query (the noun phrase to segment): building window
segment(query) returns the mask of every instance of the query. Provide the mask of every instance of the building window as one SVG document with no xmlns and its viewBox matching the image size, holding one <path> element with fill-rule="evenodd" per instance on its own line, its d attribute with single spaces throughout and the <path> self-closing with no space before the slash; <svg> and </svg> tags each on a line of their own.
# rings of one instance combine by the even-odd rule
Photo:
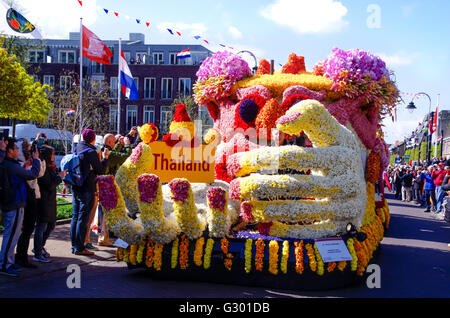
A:
<svg viewBox="0 0 450 318">
<path fill-rule="evenodd" d="M 100 63 L 94 62 L 92 62 L 92 73 L 104 73 L 104 65 Z"/>
<path fill-rule="evenodd" d="M 144 81 L 144 99 L 155 99 L 155 93 L 156 83 L 156 79 L 154 78 L 145 78 Z"/>
<path fill-rule="evenodd" d="M 110 107 L 109 116 L 110 130 L 113 131 L 117 131 L 117 122 L 118 116 L 117 109 L 117 105 L 111 105 Z"/>
<path fill-rule="evenodd" d="M 177 53 L 170 53 L 170 58 L 169 58 L 171 66 L 172 65 L 174 65 L 178 64 Z"/>
<path fill-rule="evenodd" d="M 155 115 L 155 110 L 154 106 L 144 106 L 143 111 L 143 124 L 148 123 L 154 123 Z"/>
<path fill-rule="evenodd" d="M 55 86 L 55 79 L 54 75 L 43 75 L 43 83 L 44 85 L 48 85 L 52 87 L 53 89 Z M 52 95 L 53 93 L 53 91 L 51 91 L 45 90 L 45 91 L 47 95 Z"/>
<path fill-rule="evenodd" d="M 163 55 L 163 53 L 159 52 L 155 52 L 157 53 L 153 53 L 153 64 L 157 65 L 164 64 Z"/>
<path fill-rule="evenodd" d="M 44 57 L 44 51 L 40 50 L 31 50 L 28 52 L 29 62 L 34 63 L 43 63 L 45 62 Z"/>
<path fill-rule="evenodd" d="M 72 77 L 70 76 L 60 76 L 60 90 L 69 90 L 71 87 L 72 81 Z"/>
<path fill-rule="evenodd" d="M 191 78 L 180 78 L 179 81 L 178 89 L 179 95 L 185 97 L 183 96 L 191 95 Z"/>
<path fill-rule="evenodd" d="M 161 99 L 172 99 L 173 81 L 173 79 L 171 78 L 162 78 L 161 93 Z"/>
<path fill-rule="evenodd" d="M 110 97 L 113 98 L 118 98 L 118 82 L 117 77 L 111 77 L 110 80 Z"/>
<path fill-rule="evenodd" d="M 173 113 L 173 107 L 171 106 L 161 106 L 160 117 L 160 127 L 161 135 L 164 135 L 168 133 L 171 121 L 172 121 Z"/>
<path fill-rule="evenodd" d="M 54 87 L 55 85 L 55 79 L 54 75 L 44 75 L 43 78 L 43 84 L 50 85 L 48 86 Z"/>
<path fill-rule="evenodd" d="M 136 55 L 136 64 L 146 64 L 146 61 L 147 57 L 145 52 L 137 52 Z"/>
<path fill-rule="evenodd" d="M 58 53 L 59 59 L 59 63 L 75 63 L 75 51 L 59 51 Z"/>
<path fill-rule="evenodd" d="M 96 91 L 101 91 L 103 86 L 104 77 L 102 76 L 97 75 L 96 77 L 95 75 L 91 77 L 91 87 Z"/>
<path fill-rule="evenodd" d="M 126 119 L 127 117 L 126 126 L 126 130 L 129 131 L 133 126 L 137 126 L 137 106 L 135 105 L 128 105 L 126 109 Z"/>
</svg>

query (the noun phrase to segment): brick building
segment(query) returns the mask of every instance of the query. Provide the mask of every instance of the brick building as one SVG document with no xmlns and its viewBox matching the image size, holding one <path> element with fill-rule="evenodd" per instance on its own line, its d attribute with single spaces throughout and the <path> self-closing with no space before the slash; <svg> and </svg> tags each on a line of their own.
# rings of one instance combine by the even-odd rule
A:
<svg viewBox="0 0 450 318">
<path fill-rule="evenodd" d="M 159 127 L 167 120 L 167 116 L 172 112 L 170 106 L 178 95 L 191 95 L 193 85 L 196 80 L 196 74 L 202 61 L 213 53 L 201 45 L 167 45 L 145 44 L 145 35 L 140 33 L 129 33 L 129 39 L 121 41 L 122 49 L 138 89 L 139 100 L 129 100 L 121 95 L 121 117 L 120 130 L 123 135 L 133 126 L 148 122 L 152 122 Z M 29 59 L 31 63 L 31 68 L 37 70 L 34 74 L 36 80 L 44 84 L 48 84 L 57 89 L 65 89 L 74 83 L 71 77 L 66 76 L 69 71 L 79 75 L 79 33 L 70 33 L 69 39 L 58 40 L 52 39 L 44 40 L 44 47 L 41 49 L 29 51 Z M 83 57 L 83 78 L 90 83 L 105 81 L 110 88 L 110 107 L 104 111 L 109 114 L 111 131 L 117 132 L 117 101 L 118 57 L 119 45 L 118 40 L 105 40 L 104 42 L 114 54 L 110 65 L 99 64 Z M 189 48 L 191 52 L 191 57 L 186 59 L 177 59 L 176 53 Z M 11 124 L 10 119 L 1 119 L 0 126 L 6 126 Z M 203 111 L 202 115 L 207 117 L 207 112 Z"/>
</svg>

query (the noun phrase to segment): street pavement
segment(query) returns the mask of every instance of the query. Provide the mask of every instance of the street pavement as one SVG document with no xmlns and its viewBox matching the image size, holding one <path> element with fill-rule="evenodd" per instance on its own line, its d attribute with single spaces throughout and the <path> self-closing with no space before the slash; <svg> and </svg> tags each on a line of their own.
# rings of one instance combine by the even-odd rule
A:
<svg viewBox="0 0 450 318">
<path fill-rule="evenodd" d="M 334 290 L 312 292 L 292 290 L 279 290 L 247 286 L 238 286 L 208 283 L 155 280 L 147 275 L 145 269 L 128 270 L 125 263 L 115 261 L 115 248 L 100 247 L 95 256 L 76 256 L 70 253 L 70 224 L 58 224 L 48 241 L 46 248 L 51 255 L 52 262 L 47 264 L 38 263 L 39 269 L 24 269 L 19 278 L 0 276 L 0 297 L 29 298 L 37 297 L 50 298 L 107 298 L 111 297 L 126 298 L 174 298 L 216 298 L 299 298 L 320 297 L 369 298 L 450 298 L 450 223 L 434 219 L 430 213 L 424 213 L 424 208 L 420 208 L 412 202 L 404 202 L 393 199 L 392 194 L 387 193 L 391 214 L 390 226 L 381 244 L 380 252 L 376 262 L 381 268 L 381 288 L 370 288 L 365 284 Z M 82 275 L 81 288 L 67 288 L 66 281 L 69 275 L 67 269 L 70 264 L 80 265 Z M 97 237 L 92 232 L 92 242 L 96 243 Z M 31 251 L 33 239 L 29 245 Z"/>
</svg>

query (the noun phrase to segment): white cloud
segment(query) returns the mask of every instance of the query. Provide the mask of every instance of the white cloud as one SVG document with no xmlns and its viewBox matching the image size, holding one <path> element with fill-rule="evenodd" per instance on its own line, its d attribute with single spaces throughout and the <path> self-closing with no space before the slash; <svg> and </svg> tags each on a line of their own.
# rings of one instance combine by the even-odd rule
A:
<svg viewBox="0 0 450 318">
<path fill-rule="evenodd" d="M 191 36 L 198 35 L 203 37 L 206 33 L 208 29 L 204 24 L 200 23 L 195 23 L 191 24 L 183 23 L 162 22 L 156 27 L 161 31 L 165 31 L 166 33 L 168 28 L 175 32 L 176 31 L 180 32 L 183 36 L 187 35 Z"/>
<path fill-rule="evenodd" d="M 412 65 L 415 61 L 416 59 L 420 57 L 420 53 L 416 52 L 411 53 L 407 53 L 403 51 L 399 51 L 391 55 L 384 53 L 376 53 L 386 64 L 388 68 L 398 67 Z"/>
<path fill-rule="evenodd" d="M 242 39 L 242 34 L 237 28 L 233 26 L 229 26 L 228 30 L 230 34 L 233 38 L 234 39 Z"/>
<path fill-rule="evenodd" d="M 288 27 L 299 33 L 328 33 L 337 32 L 343 29 L 349 23 L 343 19 L 349 10 L 340 2 L 333 0 L 275 0 L 277 1 L 269 5 L 260 11 L 262 16 L 277 23 Z"/>
<path fill-rule="evenodd" d="M 96 22 L 99 8 L 97 6 L 97 0 L 83 1 L 82 8 L 77 1 L 33 0 L 18 0 L 17 3 L 19 8 L 23 8 L 23 15 L 39 29 L 44 38 L 56 38 L 60 39 L 69 37 L 69 32 L 78 32 L 80 27 L 80 17 L 83 17 L 83 24 L 86 26 L 90 26 Z"/>
</svg>

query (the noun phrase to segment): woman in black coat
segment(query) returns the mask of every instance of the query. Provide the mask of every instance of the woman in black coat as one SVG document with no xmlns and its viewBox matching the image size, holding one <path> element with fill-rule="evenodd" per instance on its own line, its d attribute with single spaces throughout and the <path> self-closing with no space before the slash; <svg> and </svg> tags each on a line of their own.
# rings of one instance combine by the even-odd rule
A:
<svg viewBox="0 0 450 318">
<path fill-rule="evenodd" d="M 46 170 L 43 176 L 38 179 L 41 196 L 37 203 L 38 208 L 37 219 L 34 238 L 34 256 L 33 260 L 41 262 L 50 262 L 49 257 L 50 256 L 44 248 L 46 241 L 56 225 L 56 211 L 57 207 L 56 200 L 56 188 L 61 182 L 66 172 L 62 172 L 58 175 L 56 172 L 56 166 L 54 160 L 55 156 L 53 147 L 47 145 L 43 145 L 40 150 L 40 158 L 46 162 Z"/>
</svg>

